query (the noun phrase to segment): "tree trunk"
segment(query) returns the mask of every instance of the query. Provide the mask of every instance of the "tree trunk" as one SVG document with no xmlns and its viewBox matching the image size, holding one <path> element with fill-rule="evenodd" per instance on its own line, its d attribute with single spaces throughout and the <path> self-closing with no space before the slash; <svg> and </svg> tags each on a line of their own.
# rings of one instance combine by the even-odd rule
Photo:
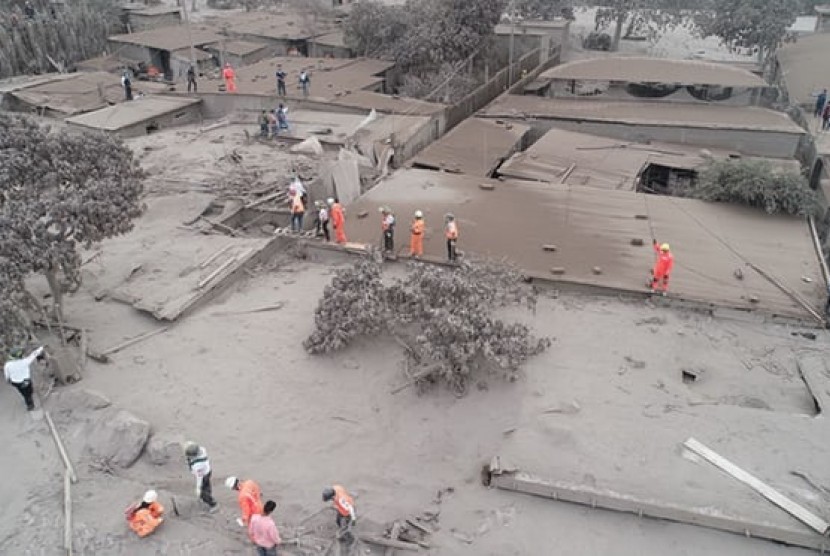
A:
<svg viewBox="0 0 830 556">
<path fill-rule="evenodd" d="M 626 13 L 622 13 L 617 16 L 613 40 L 612 42 L 611 51 L 615 52 L 619 50 L 623 27 L 624 26 L 627 15 Z"/>
<path fill-rule="evenodd" d="M 50 290 L 52 295 L 54 315 L 58 322 L 59 328 L 59 333 L 63 345 L 66 345 L 65 332 L 63 328 L 63 295 L 58 273 L 60 266 L 58 263 L 53 261 L 50 265 L 50 267 L 45 273 Z"/>
<path fill-rule="evenodd" d="M 192 0 L 191 9 L 191 13 L 198 11 L 198 0 Z"/>
</svg>

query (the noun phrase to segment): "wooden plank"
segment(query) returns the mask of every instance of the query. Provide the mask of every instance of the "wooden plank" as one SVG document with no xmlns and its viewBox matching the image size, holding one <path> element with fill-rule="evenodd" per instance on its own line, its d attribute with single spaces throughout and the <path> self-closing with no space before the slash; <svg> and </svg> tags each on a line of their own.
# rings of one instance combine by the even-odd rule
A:
<svg viewBox="0 0 830 556">
<path fill-rule="evenodd" d="M 201 289 L 207 285 L 215 278 L 233 264 L 234 264 L 239 257 L 232 257 L 226 261 L 206 277 L 198 282 L 197 288 Z"/>
<path fill-rule="evenodd" d="M 64 547 L 68 556 L 72 556 L 73 552 L 73 536 L 72 513 L 71 490 L 71 476 L 69 470 L 67 469 L 64 474 L 64 514 L 65 518 L 64 537 Z"/>
<path fill-rule="evenodd" d="M 100 353 L 101 356 L 106 357 L 112 354 L 157 335 L 167 331 L 170 327 L 165 325 L 164 327 L 147 332 L 134 337 L 112 347 Z"/>
<path fill-rule="evenodd" d="M 819 535 L 799 523 L 789 525 L 753 520 L 742 516 L 732 515 L 711 506 L 697 507 L 642 497 L 636 494 L 622 493 L 589 485 L 560 481 L 549 481 L 519 471 L 491 474 L 490 485 L 496 488 L 599 508 L 700 526 L 743 535 L 821 551 L 830 550 L 830 539 Z"/>
<path fill-rule="evenodd" d="M 683 445 L 687 448 L 697 454 L 739 481 L 751 487 L 771 502 L 801 521 L 822 535 L 827 535 L 830 524 L 807 509 L 788 498 L 768 485 L 715 452 L 693 438 L 689 438 Z"/>
<path fill-rule="evenodd" d="M 400 521 L 395 521 L 391 529 L 390 534 L 390 540 L 397 541 L 400 535 L 401 529 L 402 527 Z M 396 549 L 395 547 L 386 547 L 384 552 L 384 556 L 394 556 Z"/>
<path fill-rule="evenodd" d="M 72 483 L 77 482 L 77 475 L 60 436 L 48 411 L 43 410 L 43 414 L 54 440 L 64 464 L 65 468 L 68 473 Z"/>
<path fill-rule="evenodd" d="M 400 541 L 395 541 L 374 535 L 369 535 L 362 533 L 358 533 L 357 536 L 361 541 L 379 546 L 388 547 L 401 550 L 419 552 L 420 548 L 417 544 Z"/>
<path fill-rule="evenodd" d="M 200 262 L 199 268 L 205 268 L 213 262 L 217 258 L 224 253 L 234 245 L 233 243 L 230 243 L 215 252 L 201 263 Z"/>
</svg>

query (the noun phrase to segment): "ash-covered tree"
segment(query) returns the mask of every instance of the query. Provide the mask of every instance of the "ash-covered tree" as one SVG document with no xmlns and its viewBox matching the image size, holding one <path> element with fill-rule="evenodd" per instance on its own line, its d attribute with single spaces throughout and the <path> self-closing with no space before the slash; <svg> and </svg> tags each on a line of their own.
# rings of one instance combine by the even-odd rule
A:
<svg viewBox="0 0 830 556">
<path fill-rule="evenodd" d="M 769 214 L 782 213 L 803 216 L 816 215 L 820 207 L 816 193 L 809 186 L 807 179 L 798 172 L 779 169 L 764 160 L 722 160 L 711 162 L 700 172 L 696 181 L 675 193 L 684 196 L 714 202 L 725 202 L 741 204 L 763 209 Z"/>
<path fill-rule="evenodd" d="M 389 336 L 399 342 L 406 350 L 409 383 L 424 386 L 442 382 L 458 395 L 465 393 L 471 381 L 484 377 L 488 371 L 512 377 L 526 360 L 549 347 L 550 339 L 534 337 L 524 324 L 506 322 L 494 313 L 498 308 L 510 305 L 523 305 L 534 311 L 536 302 L 534 291 L 524 283 L 519 272 L 507 266 L 487 263 L 467 263 L 451 268 L 414 263 L 409 266 L 405 276 L 384 285 L 380 263 L 367 259 L 350 268 L 339 271 L 326 289 L 315 313 L 315 330 L 303 345 L 312 354 L 326 353 L 343 348 L 359 337 Z"/>
<path fill-rule="evenodd" d="M 781 44 L 787 35 L 788 29 L 794 22 L 802 7 L 802 0 L 711 0 L 706 10 L 700 10 L 695 17 L 695 23 L 703 36 L 716 36 L 726 45 L 735 49 L 747 49 L 756 53 L 762 65 Z"/>
<path fill-rule="evenodd" d="M 695 10 L 702 7 L 702 0 L 688 2 L 684 0 L 601 0 L 595 16 L 596 30 L 603 29 L 613 26 L 614 32 L 610 50 L 617 51 L 622 37 L 631 35 L 635 33 L 644 34 L 652 39 L 665 32 L 683 23 L 685 18 L 691 14 L 690 10 Z"/>
<path fill-rule="evenodd" d="M 24 293 L 23 281 L 31 272 L 46 275 L 51 290 L 55 315 L 62 320 L 62 295 L 65 288 L 79 285 L 80 247 L 88 248 L 106 238 L 125 233 L 133 227 L 132 221 L 141 213 L 142 173 L 130 150 L 114 138 L 104 135 L 52 130 L 29 118 L 0 114 L 0 264 L 0 278 L 7 280 L 10 286 L 0 291 L 4 303 L 22 311 L 21 299 L 32 299 Z M 0 327 L 15 329 L 19 324 L 2 321 Z"/>
<path fill-rule="evenodd" d="M 503 12 L 505 0 L 483 0 L 472 2 L 465 0 L 408 0 L 404 6 L 391 6 L 371 1 L 357 3 L 344 26 L 344 39 L 347 45 L 359 54 L 370 54 L 377 57 L 393 59 L 402 73 L 421 82 L 431 82 L 440 69 L 450 65 L 454 74 L 458 73 L 472 56 L 484 48 Z M 430 97 L 440 93 L 446 97 L 446 90 L 438 91 L 432 90 Z"/>
<path fill-rule="evenodd" d="M 574 20 L 573 7 L 573 2 L 570 0 L 514 0 L 511 4 L 513 13 L 521 17 L 527 19 L 534 19 L 551 20 L 555 18 L 560 17 L 571 20 Z"/>
</svg>

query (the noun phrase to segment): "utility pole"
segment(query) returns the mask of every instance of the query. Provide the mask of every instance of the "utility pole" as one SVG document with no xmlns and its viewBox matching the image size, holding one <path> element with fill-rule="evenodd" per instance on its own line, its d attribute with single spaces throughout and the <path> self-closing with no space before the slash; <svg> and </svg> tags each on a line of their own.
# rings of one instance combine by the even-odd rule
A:
<svg viewBox="0 0 830 556">
<path fill-rule="evenodd" d="M 191 24 L 187 8 L 187 0 L 181 0 L 181 6 L 187 30 L 188 37 L 190 49 L 190 60 L 191 64 L 195 71 L 197 71 L 194 43 L 193 42 Z"/>
<path fill-rule="evenodd" d="M 509 7 L 509 13 L 511 28 L 510 30 L 509 47 L 508 82 L 508 88 L 512 86 L 514 74 L 513 73 L 514 46 L 515 32 L 515 0 L 511 0 Z"/>
</svg>

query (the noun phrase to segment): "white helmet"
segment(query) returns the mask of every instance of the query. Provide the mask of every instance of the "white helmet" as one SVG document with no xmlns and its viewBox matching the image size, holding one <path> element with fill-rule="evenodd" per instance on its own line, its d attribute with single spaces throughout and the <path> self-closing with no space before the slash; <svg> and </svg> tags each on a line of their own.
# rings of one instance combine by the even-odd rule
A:
<svg viewBox="0 0 830 556">
<path fill-rule="evenodd" d="M 226 479 L 225 483 L 226 487 L 232 490 L 234 489 L 238 481 L 237 477 L 233 476 L 231 476 Z"/>
<path fill-rule="evenodd" d="M 143 496 L 142 500 L 144 503 L 151 504 L 157 501 L 158 495 L 155 490 L 147 490 Z"/>
<path fill-rule="evenodd" d="M 327 202 L 328 205 L 333 205 L 335 202 L 334 198 L 328 198 L 326 202 Z"/>
<path fill-rule="evenodd" d="M 416 210 L 414 214 L 415 218 L 423 218 L 423 212 L 420 210 Z"/>
</svg>

